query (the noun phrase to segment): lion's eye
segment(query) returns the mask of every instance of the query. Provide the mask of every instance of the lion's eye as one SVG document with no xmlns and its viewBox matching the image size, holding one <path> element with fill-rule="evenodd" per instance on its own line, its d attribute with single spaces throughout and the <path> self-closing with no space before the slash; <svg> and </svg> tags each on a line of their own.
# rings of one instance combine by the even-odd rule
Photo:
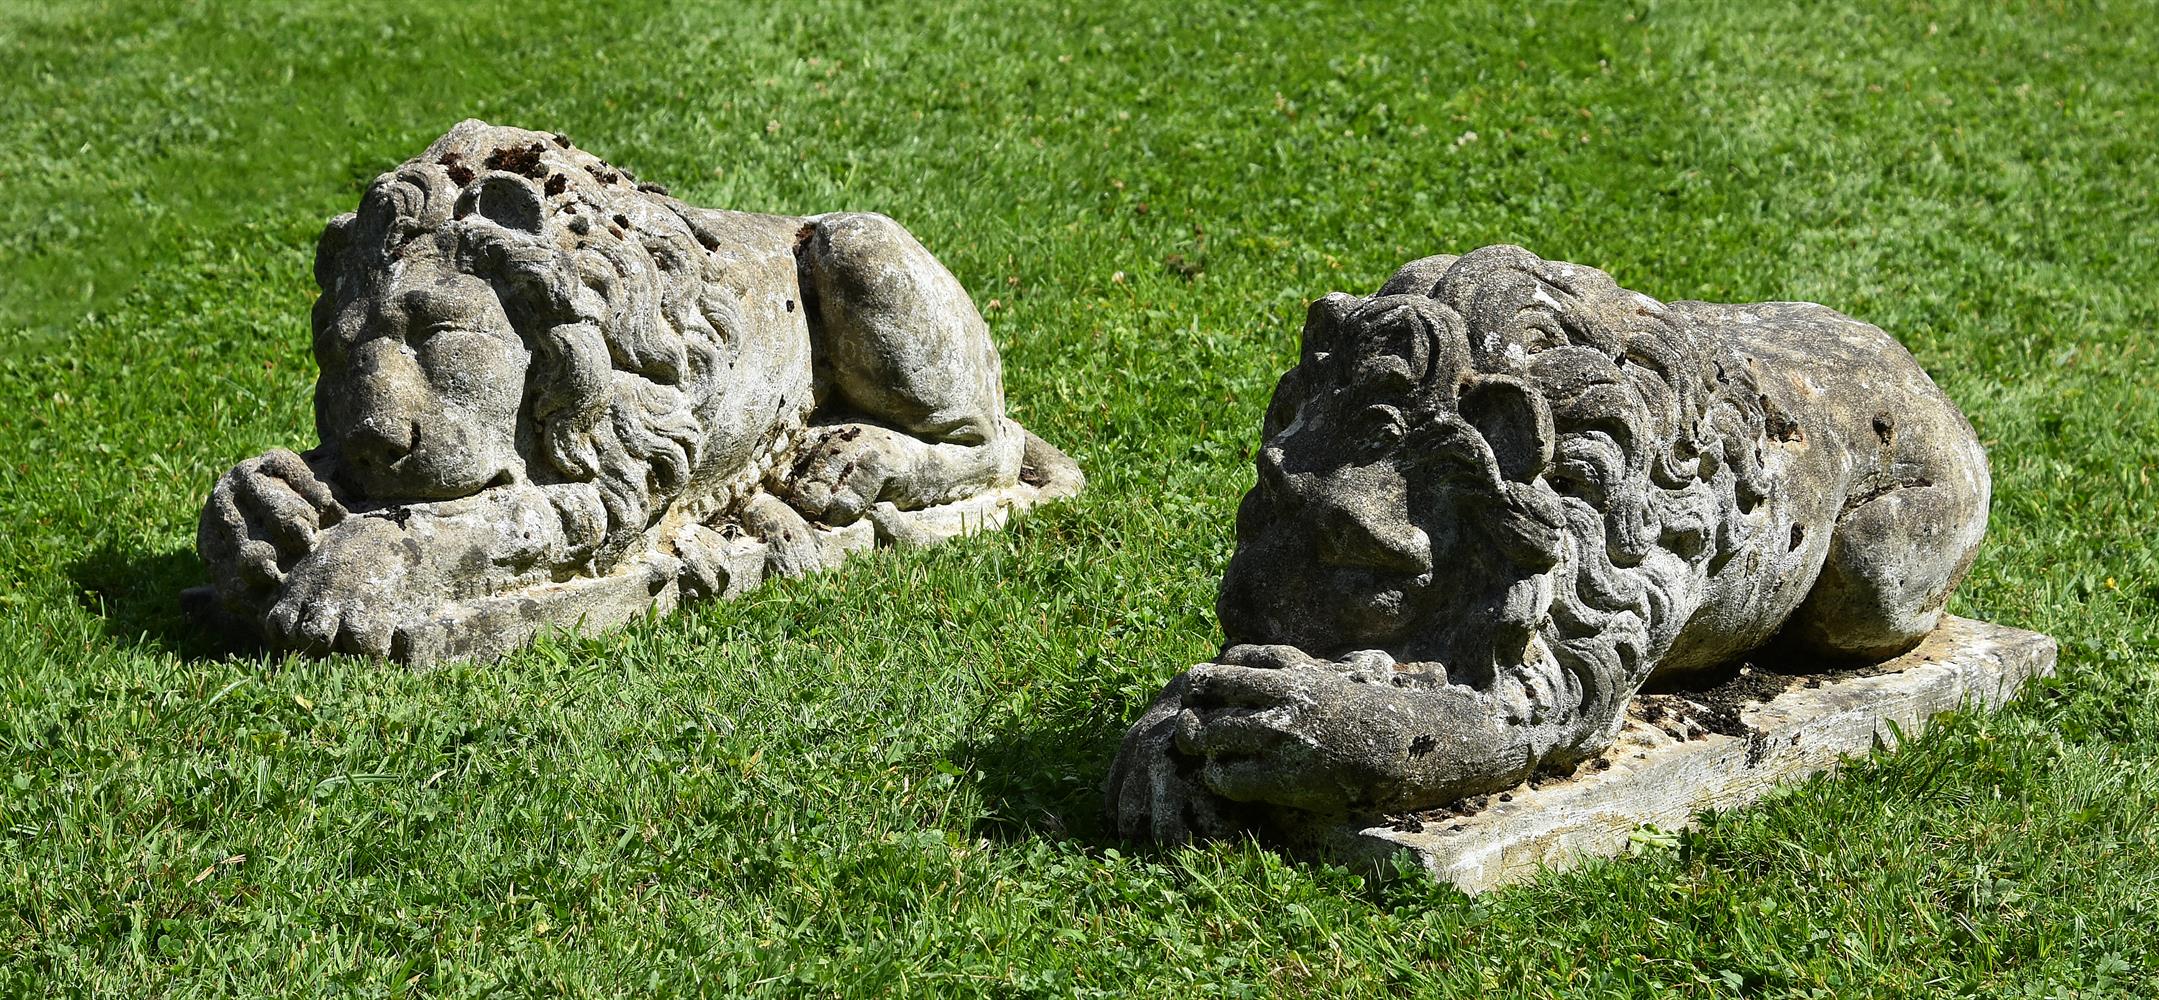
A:
<svg viewBox="0 0 2159 1000">
<path fill-rule="evenodd" d="M 416 219 L 401 215 L 390 224 L 386 237 L 386 248 L 393 256 L 397 254 L 410 242 L 427 228 Z"/>
<path fill-rule="evenodd" d="M 1407 392 L 1414 384 L 1415 380 L 1412 374 L 1410 361 L 1403 357 L 1388 353 L 1375 353 L 1359 357 L 1350 377 L 1351 384 L 1386 393 Z"/>
<path fill-rule="evenodd" d="M 1407 423 L 1398 409 L 1387 404 L 1376 404 L 1366 408 L 1360 416 L 1358 440 L 1375 451 L 1391 451 L 1400 445 L 1407 433 Z"/>
<path fill-rule="evenodd" d="M 417 322 L 408 328 L 407 342 L 417 347 L 439 334 L 461 329 L 455 321 Z"/>
<path fill-rule="evenodd" d="M 494 339 L 483 333 L 457 328 L 448 324 L 436 324 L 432 329 L 433 335 L 412 337 L 409 342 L 426 366 L 446 371 L 452 371 L 469 366 L 478 357 L 484 356 L 496 343 Z"/>
</svg>

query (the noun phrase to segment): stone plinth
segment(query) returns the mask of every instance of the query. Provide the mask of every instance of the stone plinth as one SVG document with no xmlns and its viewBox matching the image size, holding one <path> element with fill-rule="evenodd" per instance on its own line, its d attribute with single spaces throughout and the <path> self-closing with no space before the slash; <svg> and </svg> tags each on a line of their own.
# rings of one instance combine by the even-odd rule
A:
<svg viewBox="0 0 2159 1000">
<path fill-rule="evenodd" d="M 1692 701 L 1685 692 L 1646 696 L 1637 702 L 1617 742 L 1606 754 L 1565 778 L 1524 785 L 1485 798 L 1474 811 L 1439 810 L 1381 825 L 1354 824 L 1320 832 L 1321 847 L 1335 856 L 1383 868 L 1403 850 L 1439 878 L 1473 894 L 1531 877 L 1542 868 L 1567 869 L 1587 857 L 1619 855 L 1644 825 L 1670 831 L 1690 826 L 1702 811 L 1743 806 L 1858 754 L 1921 734 L 1936 714 L 1964 707 L 1994 708 L 2011 699 L 2028 679 L 2054 672 L 2056 641 L 2037 633 L 1951 616 L 1915 650 L 1877 667 L 1848 673 L 1766 674 L 1752 686 L 1758 693 L 1781 682 L 1790 686 L 1738 710 L 1739 734 L 1708 732 L 1701 721 L 1719 713 L 1716 705 Z"/>
</svg>

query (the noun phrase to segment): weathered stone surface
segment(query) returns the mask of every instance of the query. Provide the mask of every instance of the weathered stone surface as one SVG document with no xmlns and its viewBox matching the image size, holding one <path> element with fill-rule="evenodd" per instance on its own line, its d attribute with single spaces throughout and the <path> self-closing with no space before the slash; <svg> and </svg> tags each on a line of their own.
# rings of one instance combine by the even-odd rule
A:
<svg viewBox="0 0 2159 1000">
<path fill-rule="evenodd" d="M 1178 676 L 1129 732 L 1108 785 L 1108 808 L 1121 832 L 1170 839 L 1228 831 L 1252 818 L 1340 817 L 1409 811 L 1513 786 L 1535 773 L 1567 769 L 1606 750 L 1644 683 L 1671 684 L 1775 642 L 1835 661 L 1874 662 L 1912 648 L 1935 626 L 1984 533 L 1990 486 L 1985 454 L 1963 416 L 1889 334 L 1814 303 L 1665 303 L 1619 287 L 1603 272 L 1500 246 L 1409 263 L 1372 297 L 1331 294 L 1310 307 L 1299 364 L 1282 378 L 1265 417 L 1256 486 L 1245 496 L 1217 608 L 1228 642 L 1219 659 Z"/>
<path fill-rule="evenodd" d="M 314 325 L 318 446 L 302 454 L 279 450 L 242 463 L 216 484 L 202 514 L 197 544 L 212 580 L 187 598 L 204 619 L 255 632 L 275 645 L 419 661 L 501 655 L 547 627 L 601 629 L 696 598 L 733 596 L 766 577 L 825 569 L 878 542 L 920 544 L 999 525 L 1015 510 L 1076 493 L 1084 480 L 1071 460 L 1006 417 L 998 353 L 964 288 L 909 233 L 884 216 L 851 213 L 795 218 L 695 208 L 553 135 L 466 121 L 368 188 L 357 212 L 332 220 L 317 250 Z"/>
<path fill-rule="evenodd" d="M 1402 851 L 1437 877 L 1473 893 L 1531 877 L 1544 868 L 1565 869 L 1588 857 L 1620 855 L 1645 826 L 1668 831 L 1689 827 L 1704 810 L 1737 808 L 1852 757 L 1920 735 L 1938 713 L 1963 708 L 1995 708 L 2011 698 L 2027 680 L 2054 672 L 2055 642 L 2038 634 L 1950 616 L 1918 647 L 1868 672 L 1785 678 L 1792 684 L 1739 712 L 1740 733 L 1706 733 L 1690 715 L 1713 715 L 1713 707 L 1684 703 L 1685 695 L 1660 695 L 1651 712 L 1633 711 L 1611 747 L 1566 778 L 1523 784 L 1483 799 L 1474 811 L 1397 817 L 1392 822 L 1342 825 L 1302 832 L 1333 856 L 1385 873 Z"/>
</svg>

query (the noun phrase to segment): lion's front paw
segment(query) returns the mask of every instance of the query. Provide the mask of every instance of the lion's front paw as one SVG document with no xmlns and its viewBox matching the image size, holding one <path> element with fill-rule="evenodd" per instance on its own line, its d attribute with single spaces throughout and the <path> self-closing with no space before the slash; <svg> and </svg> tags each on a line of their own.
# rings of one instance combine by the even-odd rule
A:
<svg viewBox="0 0 2159 1000">
<path fill-rule="evenodd" d="M 198 552 L 210 568 L 217 595 L 229 608 L 242 609 L 260 606 L 281 585 L 290 569 L 315 548 L 319 533 L 340 523 L 348 514 L 323 477 L 303 457 L 282 448 L 241 463 L 217 481 L 198 522 Z"/>
<path fill-rule="evenodd" d="M 438 600 L 442 581 L 435 578 L 424 547 L 408 537 L 402 527 L 388 517 L 352 517 L 324 534 L 317 549 L 286 573 L 282 591 L 263 622 L 272 643 L 321 653 L 344 652 L 373 656 L 389 656 L 398 626 L 414 608 Z"/>
<path fill-rule="evenodd" d="M 1177 750 L 1204 761 L 1197 775 L 1209 790 L 1231 801 L 1285 806 L 1316 814 L 1371 813 L 1421 808 L 1514 784 L 1558 751 L 1573 752 L 1591 744 L 1597 730 L 1567 724 L 1580 713 L 1553 713 L 1539 721 L 1531 704 L 1498 700 L 1488 692 L 1448 682 L 1435 664 L 1399 664 L 1381 650 L 1362 651 L 1334 660 L 1313 660 L 1287 647 L 1239 646 L 1224 653 L 1224 660 L 1192 668 L 1175 732 Z"/>
<path fill-rule="evenodd" d="M 1182 753 L 1176 745 L 1176 734 L 1184 707 L 1189 674 L 1174 679 L 1142 717 L 1127 731 L 1106 786 L 1106 813 L 1117 835 L 1130 839 L 1150 839 L 1165 843 L 1180 843 L 1192 838 L 1217 836 L 1232 832 L 1236 824 L 1225 803 L 1199 780 L 1201 759 Z"/>
<path fill-rule="evenodd" d="M 780 485 L 780 494 L 805 517 L 835 526 L 855 522 L 879 501 L 892 501 L 904 507 L 924 505 L 916 493 L 915 473 L 928 444 L 901 432 L 871 424 L 839 424 L 819 429 L 804 445 L 785 483 Z"/>
<path fill-rule="evenodd" d="M 1392 798 L 1405 777 L 1406 753 L 1422 710 L 1422 694 L 1371 681 L 1364 670 L 1324 661 L 1246 666 L 1222 663 L 1201 665 L 1188 672 L 1189 686 L 1174 734 L 1178 750 L 1202 761 L 1197 777 L 1213 792 L 1232 801 L 1266 803 L 1325 813 L 1369 808 Z M 1241 647 L 1244 652 L 1272 647 Z"/>
<path fill-rule="evenodd" d="M 1222 662 L 1198 665 L 1175 679 L 1126 736 L 1110 780 L 1108 808 L 1119 834 L 1172 842 L 1233 831 L 1249 813 L 1247 804 L 1286 807 L 1324 816 L 1372 810 L 1415 796 L 1413 758 L 1426 749 L 1416 732 L 1424 723 L 1430 692 L 1399 688 L 1377 676 L 1394 665 L 1383 653 L 1368 653 L 1340 662 L 1315 659 L 1291 647 L 1246 645 L 1225 650 Z"/>
</svg>

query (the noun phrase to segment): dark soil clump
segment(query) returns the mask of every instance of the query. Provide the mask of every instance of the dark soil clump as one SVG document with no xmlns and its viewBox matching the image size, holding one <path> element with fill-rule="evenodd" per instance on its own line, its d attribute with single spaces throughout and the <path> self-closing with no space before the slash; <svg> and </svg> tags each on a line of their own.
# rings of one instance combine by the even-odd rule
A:
<svg viewBox="0 0 2159 1000">
<path fill-rule="evenodd" d="M 471 168 L 462 164 L 460 155 L 455 152 L 447 152 L 438 160 L 438 164 L 446 168 L 446 172 L 452 181 L 460 187 L 468 186 L 476 175 Z"/>
<path fill-rule="evenodd" d="M 524 147 L 504 147 L 496 149 L 489 155 L 484 164 L 487 169 L 511 172 L 535 179 L 543 178 L 547 172 L 539 157 L 545 148 L 536 142 Z"/>
<path fill-rule="evenodd" d="M 1629 712 L 1639 720 L 1656 726 L 1676 738 L 1702 739 L 1713 733 L 1730 736 L 1751 736 L 1756 732 L 1742 720 L 1742 713 L 1751 706 L 1771 700 L 1798 681 L 1796 677 L 1766 670 L 1752 663 L 1743 663 L 1734 672 L 1704 687 L 1677 688 L 1639 694 Z"/>
</svg>

